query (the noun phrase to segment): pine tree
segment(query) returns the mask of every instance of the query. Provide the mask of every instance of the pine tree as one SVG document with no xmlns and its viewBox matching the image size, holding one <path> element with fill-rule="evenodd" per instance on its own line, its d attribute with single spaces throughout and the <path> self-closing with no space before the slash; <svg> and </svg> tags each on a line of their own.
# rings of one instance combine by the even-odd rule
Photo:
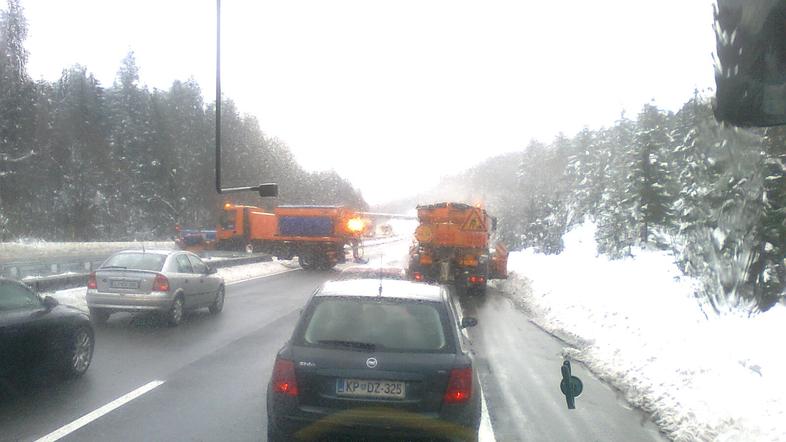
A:
<svg viewBox="0 0 786 442">
<path fill-rule="evenodd" d="M 635 227 L 637 225 L 636 216 L 635 194 L 630 193 L 629 179 L 631 175 L 629 171 L 630 165 L 628 153 L 634 142 L 635 123 L 626 117 L 623 112 L 620 118 L 611 129 L 601 132 L 597 138 L 598 150 L 607 152 L 608 161 L 605 165 L 601 176 L 606 185 L 599 202 L 595 220 L 597 224 L 596 239 L 599 252 L 607 254 L 612 257 L 619 257 L 630 253 L 630 248 L 636 243 L 637 233 Z"/>
<path fill-rule="evenodd" d="M 108 148 L 106 112 L 103 91 L 98 82 L 84 67 L 76 66 L 64 71 L 54 90 L 55 105 L 53 109 L 53 135 L 50 162 L 57 172 L 49 179 L 56 184 L 54 205 L 51 209 L 56 215 L 57 225 L 65 227 L 62 237 L 74 241 L 86 241 L 103 235 L 97 229 L 110 221 L 106 215 L 103 195 L 108 191 L 106 183 L 111 181 L 113 170 Z"/>
<path fill-rule="evenodd" d="M 36 154 L 33 143 L 35 125 L 35 89 L 27 74 L 28 53 L 24 46 L 27 35 L 27 24 L 19 0 L 8 0 L 6 11 L 0 11 L 0 213 L 4 213 L 0 220 L 0 239 L 14 234 L 29 235 L 29 226 L 25 220 L 29 218 L 28 205 L 31 197 L 30 188 L 35 183 L 30 170 L 32 161 Z"/>
<path fill-rule="evenodd" d="M 638 117 L 633 142 L 626 153 L 628 173 L 627 178 L 628 183 L 627 198 L 634 207 L 636 224 L 640 232 L 640 241 L 645 244 L 653 241 L 658 242 L 655 236 L 659 227 L 670 229 L 673 223 L 673 214 L 671 210 L 674 199 L 673 191 L 674 183 L 669 156 L 670 146 L 665 115 L 654 105 L 646 104 Z"/>
<path fill-rule="evenodd" d="M 763 182 L 762 202 L 763 206 L 762 215 L 755 229 L 756 235 L 748 280 L 754 285 L 754 298 L 759 308 L 763 310 L 768 309 L 782 297 L 786 286 L 786 266 L 783 262 L 786 258 L 786 129 L 778 127 L 767 129 L 763 142 L 765 176 Z"/>
</svg>

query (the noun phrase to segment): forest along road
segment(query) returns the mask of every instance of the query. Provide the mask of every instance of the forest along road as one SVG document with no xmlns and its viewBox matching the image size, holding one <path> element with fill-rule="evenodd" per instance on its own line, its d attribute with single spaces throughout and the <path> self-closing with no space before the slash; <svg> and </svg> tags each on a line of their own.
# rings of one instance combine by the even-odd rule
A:
<svg viewBox="0 0 786 442">
<path fill-rule="evenodd" d="M 189 316 L 180 327 L 170 328 L 151 316 L 118 314 L 97 329 L 95 356 L 91 367 L 82 379 L 64 382 L 48 378 L 0 389 L 0 440 L 138 441 L 211 440 L 264 440 L 266 433 L 265 394 L 275 355 L 293 330 L 299 311 L 315 288 L 337 273 L 294 271 L 228 285 L 225 309 L 218 317 L 200 311 Z M 662 439 L 654 425 L 639 412 L 626 406 L 611 389 L 574 363 L 574 371 L 583 379 L 585 388 L 575 410 L 568 410 L 559 389 L 562 343 L 528 322 L 528 317 L 492 288 L 486 297 L 462 299 L 464 314 L 478 317 L 480 325 L 470 330 L 487 410 L 480 440 L 590 440 L 649 441 Z M 391 245 L 380 261 L 400 253 L 401 245 Z"/>
</svg>

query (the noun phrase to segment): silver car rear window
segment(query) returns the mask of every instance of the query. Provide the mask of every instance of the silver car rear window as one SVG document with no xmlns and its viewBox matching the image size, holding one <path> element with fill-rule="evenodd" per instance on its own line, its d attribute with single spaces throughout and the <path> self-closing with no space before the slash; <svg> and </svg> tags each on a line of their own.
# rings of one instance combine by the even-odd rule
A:
<svg viewBox="0 0 786 442">
<path fill-rule="evenodd" d="M 102 268 L 111 267 L 140 270 L 157 271 L 161 271 L 161 270 L 166 259 L 165 255 L 150 253 L 140 253 L 123 253 L 117 254 L 109 258 L 102 266 Z"/>
<path fill-rule="evenodd" d="M 437 304 L 424 302 L 382 302 L 371 299 L 362 299 L 326 298 L 317 304 L 304 331 L 303 338 L 306 345 L 316 345 L 330 341 L 347 341 L 373 344 L 379 351 L 444 351 L 450 349 L 444 328 L 444 321 Z"/>
</svg>

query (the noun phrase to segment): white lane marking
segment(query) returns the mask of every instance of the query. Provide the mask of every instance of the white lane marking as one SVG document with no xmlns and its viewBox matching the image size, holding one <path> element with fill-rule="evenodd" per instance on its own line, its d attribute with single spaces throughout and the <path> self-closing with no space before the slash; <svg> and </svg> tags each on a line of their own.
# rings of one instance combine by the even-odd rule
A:
<svg viewBox="0 0 786 442">
<path fill-rule="evenodd" d="M 159 386 L 166 381 L 155 380 L 124 395 L 101 407 L 62 427 L 37 440 L 36 442 L 54 442 L 86 425 L 95 420 Z"/>
<path fill-rule="evenodd" d="M 289 269 L 274 273 L 257 276 L 245 279 L 233 281 L 225 284 L 228 285 L 233 285 L 253 280 L 258 279 L 275 276 L 278 275 L 301 270 L 300 268 L 295 268 L 293 269 Z"/>
<path fill-rule="evenodd" d="M 478 442 L 496 442 L 495 435 L 491 424 L 486 401 L 483 391 L 482 386 L 480 387 L 481 401 L 481 419 L 478 434 Z"/>
</svg>

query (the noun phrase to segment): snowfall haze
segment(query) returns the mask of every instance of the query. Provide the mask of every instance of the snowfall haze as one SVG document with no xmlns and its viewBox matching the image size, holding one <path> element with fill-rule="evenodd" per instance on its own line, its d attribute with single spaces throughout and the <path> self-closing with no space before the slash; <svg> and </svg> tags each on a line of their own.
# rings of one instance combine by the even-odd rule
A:
<svg viewBox="0 0 786 442">
<path fill-rule="evenodd" d="M 631 115 L 652 99 L 665 109 L 676 109 L 696 90 L 712 86 L 712 1 L 629 2 L 604 0 L 592 2 L 456 2 L 452 1 L 379 3 L 358 1 L 222 2 L 223 93 L 237 103 L 241 111 L 257 116 L 265 133 L 288 144 L 299 162 L 311 170 L 333 169 L 350 180 L 372 204 L 412 194 L 437 183 L 440 176 L 460 171 L 491 155 L 523 149 L 531 138 L 548 140 L 558 133 L 611 124 L 624 109 Z M 154 2 L 146 0 L 111 4 L 94 0 L 67 2 L 41 0 L 23 3 L 31 32 L 26 46 L 30 52 L 29 71 L 34 79 L 56 80 L 67 65 L 82 64 L 106 86 L 113 83 L 121 60 L 132 49 L 139 63 L 141 84 L 166 90 L 174 80 L 196 79 L 207 98 L 215 95 L 215 2 L 211 0 Z M 383 160 L 384 167 L 369 167 L 368 159 Z"/>
</svg>

